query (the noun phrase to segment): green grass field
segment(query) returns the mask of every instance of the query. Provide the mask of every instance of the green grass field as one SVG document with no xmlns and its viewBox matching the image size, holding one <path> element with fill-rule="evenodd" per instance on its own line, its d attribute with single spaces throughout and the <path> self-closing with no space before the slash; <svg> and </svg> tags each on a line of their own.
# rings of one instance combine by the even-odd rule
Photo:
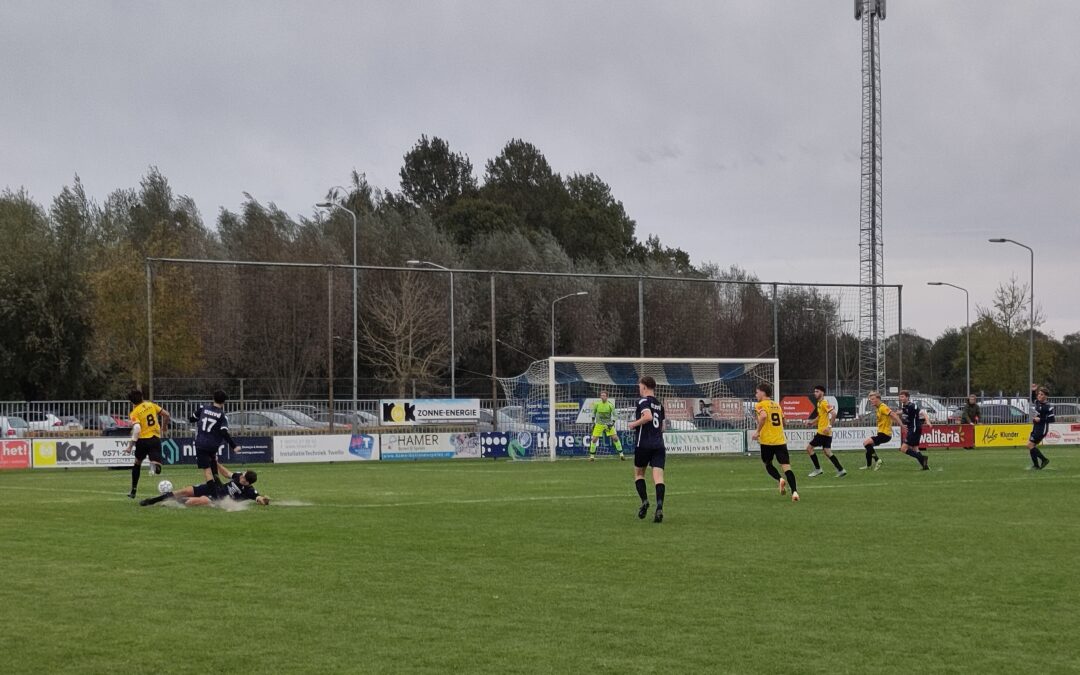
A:
<svg viewBox="0 0 1080 675">
<path fill-rule="evenodd" d="M 811 465 L 801 452 L 795 458 L 802 503 L 781 498 L 755 458 L 669 459 L 666 521 L 637 520 L 630 462 L 464 462 L 265 466 L 257 486 L 279 503 L 232 513 L 218 509 L 140 508 L 126 498 L 127 473 L 89 470 L 0 473 L 0 672 L 164 673 L 208 670 L 266 672 L 661 673 L 1079 672 L 1080 510 L 1077 503 L 1080 451 L 1050 447 L 1051 466 L 1043 472 L 1028 471 L 1025 450 L 932 452 L 932 472 L 920 472 L 912 459 L 888 452 L 881 472 L 856 471 L 862 453 L 840 453 L 851 475 L 804 478 Z M 169 467 L 164 476 L 180 486 L 199 478 L 195 467 Z M 151 495 L 157 482 L 144 474 L 141 492 Z"/>
</svg>

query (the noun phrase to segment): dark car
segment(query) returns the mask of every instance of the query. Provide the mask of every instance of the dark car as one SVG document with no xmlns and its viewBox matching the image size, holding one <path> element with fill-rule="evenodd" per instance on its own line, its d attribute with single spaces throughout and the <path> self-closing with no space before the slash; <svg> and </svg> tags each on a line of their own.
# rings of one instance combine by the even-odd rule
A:
<svg viewBox="0 0 1080 675">
<path fill-rule="evenodd" d="M 87 430 L 99 431 L 103 436 L 126 436 L 130 434 L 130 423 L 126 426 L 122 426 L 116 423 L 114 416 L 105 414 L 96 414 L 92 415 L 80 415 L 76 416 L 83 428 Z"/>
<path fill-rule="evenodd" d="M 1006 404 L 980 404 L 980 424 L 1000 424 L 1004 423 L 1021 424 L 1031 423 L 1031 419 L 1029 415 L 1022 410 L 1014 406 Z"/>
<path fill-rule="evenodd" d="M 1053 403 L 1055 410 L 1055 420 L 1060 423 L 1071 423 L 1080 422 L 1080 403 L 1062 402 L 1064 403 Z"/>
</svg>

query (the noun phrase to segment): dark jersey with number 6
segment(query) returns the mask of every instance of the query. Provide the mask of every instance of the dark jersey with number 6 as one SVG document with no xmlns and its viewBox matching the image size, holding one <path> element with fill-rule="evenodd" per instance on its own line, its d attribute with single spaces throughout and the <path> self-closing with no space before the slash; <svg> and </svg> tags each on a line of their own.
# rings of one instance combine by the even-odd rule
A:
<svg viewBox="0 0 1080 675">
<path fill-rule="evenodd" d="M 641 419 L 645 410 L 651 410 L 652 416 L 652 422 L 638 427 L 638 432 L 636 442 L 636 447 L 646 449 L 665 449 L 662 430 L 665 413 L 663 405 L 653 396 L 648 396 L 638 401 L 636 409 L 636 419 Z"/>
</svg>

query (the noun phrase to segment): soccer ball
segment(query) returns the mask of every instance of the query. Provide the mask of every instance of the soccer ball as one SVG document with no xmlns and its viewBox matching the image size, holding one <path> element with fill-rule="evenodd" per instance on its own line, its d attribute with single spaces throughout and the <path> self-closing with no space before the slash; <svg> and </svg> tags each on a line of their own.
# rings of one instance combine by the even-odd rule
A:
<svg viewBox="0 0 1080 675">
<path fill-rule="evenodd" d="M 163 480 L 159 482 L 158 487 L 159 493 L 163 494 L 172 491 L 174 485 L 168 480 Z"/>
</svg>

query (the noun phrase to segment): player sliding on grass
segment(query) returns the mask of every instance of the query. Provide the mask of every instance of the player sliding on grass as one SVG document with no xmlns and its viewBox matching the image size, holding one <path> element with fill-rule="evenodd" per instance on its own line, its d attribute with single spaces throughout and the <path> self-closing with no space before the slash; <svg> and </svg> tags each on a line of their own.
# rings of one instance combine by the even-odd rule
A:
<svg viewBox="0 0 1080 675">
<path fill-rule="evenodd" d="M 1033 468 L 1039 470 L 1044 469 L 1049 463 L 1049 459 L 1044 456 L 1038 446 L 1043 440 L 1049 430 L 1049 425 L 1055 421 L 1054 407 L 1048 403 L 1048 389 L 1032 384 L 1034 400 L 1034 412 L 1032 432 L 1027 443 L 1027 447 L 1033 464 Z"/>
<path fill-rule="evenodd" d="M 817 429 L 815 435 L 806 447 L 806 451 L 813 463 L 814 469 L 808 477 L 816 477 L 823 473 L 818 458 L 815 453 L 815 447 L 821 447 L 827 457 L 837 470 L 836 477 L 842 477 L 846 475 L 846 471 L 831 450 L 832 440 L 832 423 L 836 417 L 836 408 L 829 403 L 825 396 L 826 391 L 824 385 L 819 385 L 814 388 L 814 396 L 816 400 L 814 416 L 809 419 L 814 420 L 816 417 Z"/>
<path fill-rule="evenodd" d="M 665 491 L 664 472 L 666 453 L 663 435 L 665 423 L 665 411 L 663 406 L 654 395 L 656 383 L 652 376 L 642 376 L 639 381 L 639 393 L 642 398 L 637 403 L 635 419 L 629 423 L 629 429 L 637 429 L 634 460 L 635 474 L 635 487 L 641 500 L 637 516 L 643 520 L 647 514 L 649 506 L 645 477 L 645 468 L 651 464 L 657 502 L 653 522 L 660 523 L 663 519 L 663 508 Z"/>
<path fill-rule="evenodd" d="M 916 459 L 923 470 L 929 470 L 928 457 L 919 450 L 921 438 L 921 428 L 924 423 L 928 424 L 929 420 L 925 411 L 915 402 L 911 400 L 910 394 L 906 389 L 899 392 L 899 401 L 901 408 L 901 415 L 903 430 L 902 443 L 899 451 Z"/>
<path fill-rule="evenodd" d="M 752 434 L 751 438 L 760 442 L 760 456 L 768 474 L 778 482 L 780 495 L 785 495 L 787 486 L 790 485 L 792 502 L 800 501 L 797 489 L 795 476 L 790 467 L 790 461 L 783 424 L 783 414 L 780 405 L 771 399 L 772 385 L 764 382 L 758 384 L 755 391 L 756 399 L 755 410 L 757 417 L 757 428 Z M 780 464 L 785 476 L 782 476 L 773 464 L 774 457 Z"/>
<path fill-rule="evenodd" d="M 230 479 L 224 484 L 213 481 L 164 493 L 156 497 L 140 501 L 140 506 L 149 506 L 172 498 L 186 506 L 205 506 L 221 500 L 230 499 L 237 502 L 249 500 L 261 505 L 269 505 L 270 501 L 267 496 L 259 494 L 253 486 L 257 479 L 257 474 L 254 470 L 232 473 L 223 465 L 217 463 L 217 468 L 222 478 Z"/>
<path fill-rule="evenodd" d="M 621 461 L 625 458 L 620 440 L 615 430 L 615 404 L 609 401 L 607 391 L 600 391 L 601 400 L 593 406 L 593 427 L 589 450 L 589 461 L 595 461 L 596 446 L 601 436 L 605 435 L 611 438 Z"/>
</svg>

